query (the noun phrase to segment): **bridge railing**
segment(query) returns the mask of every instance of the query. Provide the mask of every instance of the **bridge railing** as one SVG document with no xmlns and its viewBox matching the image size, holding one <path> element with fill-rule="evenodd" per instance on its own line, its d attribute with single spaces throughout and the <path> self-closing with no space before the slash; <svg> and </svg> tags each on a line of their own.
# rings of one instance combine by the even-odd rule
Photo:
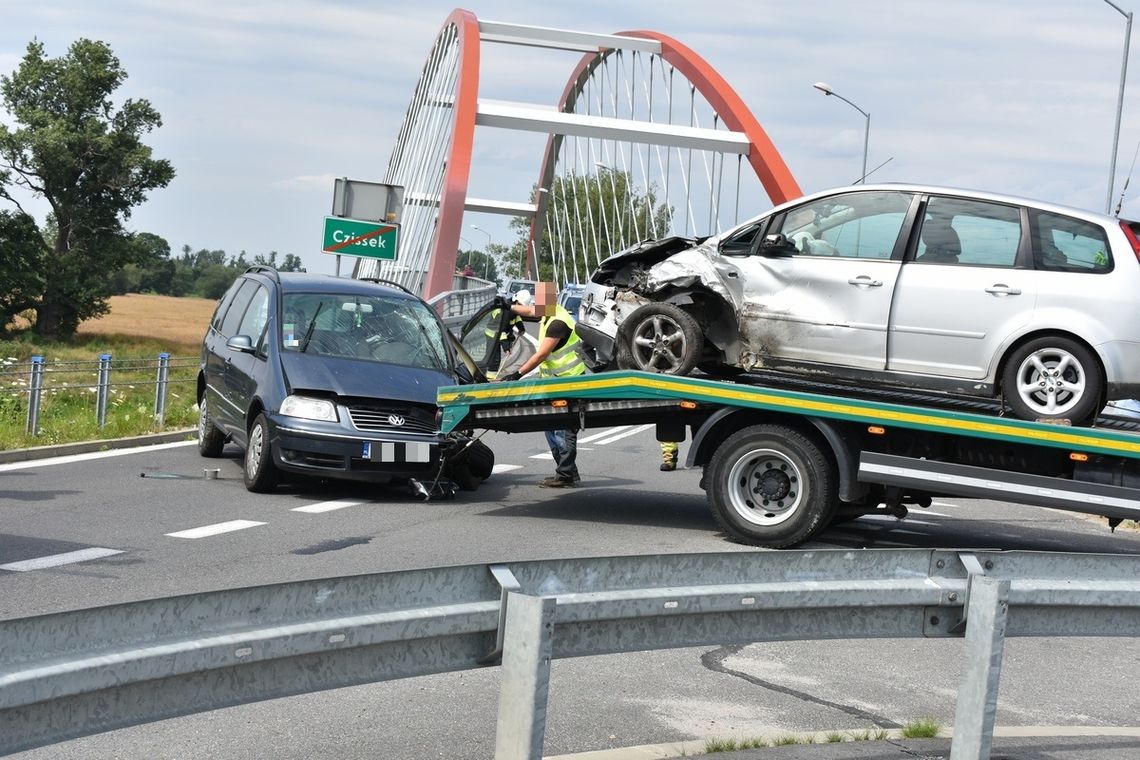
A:
<svg viewBox="0 0 1140 760">
<path fill-rule="evenodd" d="M 427 299 L 428 304 L 434 308 L 446 326 L 454 330 L 460 327 L 484 305 L 497 295 L 497 287 L 495 283 L 477 278 L 457 276 L 455 289 Z"/>
<path fill-rule="evenodd" d="M 917 550 L 743 552 L 573 559 L 448 567 L 315 580 L 204 593 L 0 621 L 0 755 L 116 728 L 243 703 L 358 684 L 502 664 L 495 757 L 507 759 L 541 758 L 550 659 L 679 647 L 792 640 L 966 637 L 964 660 L 954 723 L 953 760 L 989 757 L 1004 639 L 1008 636 L 1140 636 L 1140 556 Z"/>
</svg>

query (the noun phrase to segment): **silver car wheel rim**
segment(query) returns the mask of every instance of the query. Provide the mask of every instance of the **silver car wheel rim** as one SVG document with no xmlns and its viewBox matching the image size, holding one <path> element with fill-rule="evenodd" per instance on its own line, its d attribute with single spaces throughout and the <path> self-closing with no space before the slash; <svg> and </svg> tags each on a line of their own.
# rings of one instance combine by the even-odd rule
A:
<svg viewBox="0 0 1140 760">
<path fill-rule="evenodd" d="M 729 473 L 728 497 L 733 510 L 744 520 L 751 524 L 765 526 L 775 526 L 787 521 L 797 512 L 803 501 L 803 475 L 797 463 L 778 451 L 770 449 L 758 449 L 742 454 L 733 465 Z"/>
<path fill-rule="evenodd" d="M 679 324 L 673 320 L 659 315 L 655 315 L 639 323 L 634 333 L 631 347 L 638 366 L 650 371 L 659 372 L 671 372 L 680 367 L 687 352 L 687 341 L 683 330 Z"/>
<path fill-rule="evenodd" d="M 1076 357 L 1067 351 L 1055 348 L 1046 348 L 1034 352 L 1025 358 L 1018 367 L 1016 392 L 1023 403 L 1034 413 L 1043 416 L 1057 416 L 1065 414 L 1080 402 L 1086 392 L 1086 372 Z"/>
<path fill-rule="evenodd" d="M 248 477 L 252 480 L 257 478 L 260 460 L 264 443 L 264 432 L 261 425 L 255 425 L 251 431 L 247 450 L 246 463 L 246 470 Z"/>
<path fill-rule="evenodd" d="M 199 416 L 198 433 L 199 441 L 203 441 L 209 429 L 209 421 L 205 396 L 203 396 L 199 406 Z"/>
</svg>

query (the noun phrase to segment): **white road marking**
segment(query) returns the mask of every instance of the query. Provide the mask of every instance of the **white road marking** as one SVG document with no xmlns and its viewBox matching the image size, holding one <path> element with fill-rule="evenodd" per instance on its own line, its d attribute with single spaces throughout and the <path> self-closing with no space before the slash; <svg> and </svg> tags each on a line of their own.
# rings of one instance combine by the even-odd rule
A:
<svg viewBox="0 0 1140 760">
<path fill-rule="evenodd" d="M 94 547 L 70 552 L 0 565 L 0 570 L 8 570 L 18 572 L 24 572 L 92 560 L 123 553 L 123 551 L 106 548 Z"/>
<path fill-rule="evenodd" d="M 609 428 L 585 437 L 579 437 L 578 442 L 580 444 L 593 442 L 598 439 L 606 437 L 627 429 L 631 426 L 626 425 Z"/>
<path fill-rule="evenodd" d="M 246 520 L 236 520 L 165 534 L 166 536 L 180 538 L 195 539 L 267 524 L 266 523 Z"/>
<path fill-rule="evenodd" d="M 351 500 L 335 500 L 317 503 L 291 509 L 293 511 L 308 513 L 322 513 L 359 505 L 364 503 L 363 501 Z"/>
<path fill-rule="evenodd" d="M 503 464 L 494 464 L 492 472 L 493 474 L 497 474 L 523 468 L 519 465 Z"/>
<path fill-rule="evenodd" d="M 605 439 L 596 441 L 597 445 L 602 445 L 614 442 L 618 440 L 644 432 L 655 427 L 655 424 L 645 424 Z"/>
<path fill-rule="evenodd" d="M 532 455 L 528 458 L 534 459 L 544 460 L 553 460 L 553 455 L 549 452 L 534 455 Z"/>
<path fill-rule="evenodd" d="M 960 506 L 959 505 L 952 503 L 936 501 L 932 501 L 931 506 L 956 508 Z"/>
<path fill-rule="evenodd" d="M 144 452 L 194 445 L 198 442 L 191 440 L 143 446 L 126 449 L 120 449 L 62 456 L 28 461 L 0 464 L 0 472 L 34 468 L 65 464 L 89 460 L 129 455 Z"/>
</svg>

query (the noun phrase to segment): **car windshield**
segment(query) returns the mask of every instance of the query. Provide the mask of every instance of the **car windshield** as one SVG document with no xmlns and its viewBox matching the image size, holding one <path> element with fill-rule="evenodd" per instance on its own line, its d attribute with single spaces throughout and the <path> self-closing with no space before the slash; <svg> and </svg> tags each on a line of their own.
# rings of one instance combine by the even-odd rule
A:
<svg viewBox="0 0 1140 760">
<path fill-rule="evenodd" d="M 446 371 L 448 366 L 444 337 L 438 321 L 427 307 L 418 301 L 405 298 L 368 295 L 301 293 L 290 293 L 284 297 L 281 348 L 287 352 L 298 352 Z"/>
</svg>

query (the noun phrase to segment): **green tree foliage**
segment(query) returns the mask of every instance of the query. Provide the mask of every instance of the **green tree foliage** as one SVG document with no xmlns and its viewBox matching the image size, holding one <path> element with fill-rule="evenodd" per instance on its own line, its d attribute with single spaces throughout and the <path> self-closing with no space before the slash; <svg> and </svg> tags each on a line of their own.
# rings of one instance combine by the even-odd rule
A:
<svg viewBox="0 0 1140 760">
<path fill-rule="evenodd" d="M 5 329 L 16 315 L 35 308 L 39 294 L 43 292 L 45 273 L 43 262 L 46 250 L 44 242 L 33 219 L 27 215 L 0 211 L 0 334 L 4 333 Z"/>
<path fill-rule="evenodd" d="M 474 272 L 474 276 L 483 279 L 498 283 L 501 282 L 498 265 L 497 257 L 506 251 L 506 247 L 498 244 L 491 244 L 487 251 L 473 250 L 464 250 L 459 252 L 456 259 L 457 270 L 461 272 L 469 265 Z"/>
<path fill-rule="evenodd" d="M 11 191 L 16 187 L 45 199 L 51 207 L 41 255 L 43 286 L 35 301 L 35 332 L 43 338 L 67 338 L 83 319 L 107 313 L 107 296 L 114 290 L 113 274 L 134 261 L 140 249 L 131 243 L 121 225 L 149 191 L 168 185 L 175 173 L 169 161 L 152 158 L 151 150 L 140 138 L 161 125 L 161 117 L 147 100 L 127 100 L 116 109 L 111 97 L 128 75 L 107 44 L 80 38 L 62 58 L 47 58 L 42 42 L 32 41 L 15 73 L 0 78 L 0 97 L 18 126 L 0 125 L 0 196 L 15 204 L 21 215 L 30 218 Z"/>
<path fill-rule="evenodd" d="M 628 172 L 604 168 L 596 174 L 571 174 L 555 178 L 547 198 L 546 221 L 541 239 L 537 244 L 540 280 L 556 279 L 555 246 L 559 248 L 557 270 L 559 284 L 584 281 L 599 261 L 637 242 L 667 235 L 673 210 L 665 204 L 659 204 L 655 187 L 637 187 Z M 519 217 L 512 220 L 511 227 L 521 234 L 507 253 L 505 272 L 508 276 L 522 276 L 531 220 Z M 536 189 L 532 194 L 532 203 L 537 196 Z"/>
</svg>

